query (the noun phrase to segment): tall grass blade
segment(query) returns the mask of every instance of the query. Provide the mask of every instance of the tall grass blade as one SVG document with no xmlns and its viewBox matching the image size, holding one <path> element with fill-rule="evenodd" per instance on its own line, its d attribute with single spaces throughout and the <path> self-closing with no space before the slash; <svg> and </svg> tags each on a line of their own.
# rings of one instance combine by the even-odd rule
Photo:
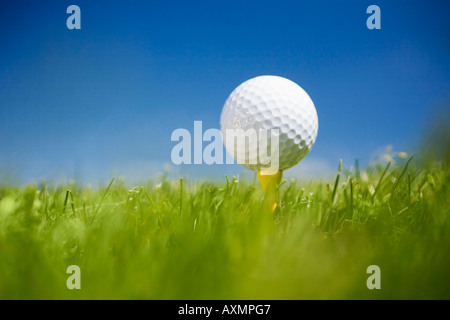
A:
<svg viewBox="0 0 450 320">
<path fill-rule="evenodd" d="M 391 164 L 391 162 L 389 161 L 380 178 L 373 194 L 372 195 L 372 201 L 374 200 L 375 196 L 377 193 L 380 187 L 384 177 L 389 168 Z"/>
<path fill-rule="evenodd" d="M 392 200 L 396 190 L 399 184 L 407 169 L 409 164 L 414 157 L 414 155 L 410 157 L 406 163 L 399 177 L 396 181 L 393 187 L 391 192 L 391 196 L 390 199 Z"/>
<path fill-rule="evenodd" d="M 95 212 L 95 216 L 97 214 L 104 201 L 108 194 L 109 190 L 111 187 L 115 179 L 114 177 L 113 177 L 108 186 Z"/>
<path fill-rule="evenodd" d="M 69 196 L 70 190 L 67 189 L 64 203 L 63 214 L 65 213 L 66 208 Z"/>
<path fill-rule="evenodd" d="M 333 190 L 331 198 L 331 202 L 333 205 L 337 191 L 340 178 L 342 166 L 342 159 L 340 159 L 339 164 L 338 170 L 338 174 L 337 174 Z"/>
</svg>

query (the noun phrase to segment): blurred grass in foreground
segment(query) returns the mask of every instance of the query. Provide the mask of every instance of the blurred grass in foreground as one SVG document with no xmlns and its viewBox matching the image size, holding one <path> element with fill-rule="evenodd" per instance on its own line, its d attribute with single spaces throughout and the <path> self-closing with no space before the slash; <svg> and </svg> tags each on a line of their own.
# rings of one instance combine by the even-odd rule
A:
<svg viewBox="0 0 450 320">
<path fill-rule="evenodd" d="M 226 178 L 222 183 L 214 183 L 171 180 L 164 176 L 157 182 L 129 189 L 118 180 L 100 190 L 81 189 L 75 185 L 48 189 L 45 184 L 23 188 L 1 187 L 0 192 L 0 299 L 132 299 L 136 298 L 155 299 L 407 299 L 450 298 L 450 273 L 449 165 L 444 161 L 422 161 L 397 157 L 397 162 L 375 163 L 361 173 L 357 165 L 354 173 L 343 168 L 335 181 L 315 181 L 304 184 L 294 181 L 285 181 L 280 188 L 281 204 L 274 216 L 262 213 L 262 192 L 258 183 Z M 368 290 L 366 268 L 373 263 L 381 268 L 381 290 Z M 68 290 L 66 285 L 68 265 L 78 265 L 81 269 L 81 290 Z"/>
</svg>

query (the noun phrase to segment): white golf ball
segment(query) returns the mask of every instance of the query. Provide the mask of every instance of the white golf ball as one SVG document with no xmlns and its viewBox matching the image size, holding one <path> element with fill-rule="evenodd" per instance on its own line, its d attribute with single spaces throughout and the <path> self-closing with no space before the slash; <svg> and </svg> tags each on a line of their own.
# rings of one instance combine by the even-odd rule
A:
<svg viewBox="0 0 450 320">
<path fill-rule="evenodd" d="M 226 149 L 239 163 L 252 170 L 260 170 L 265 168 L 267 163 L 262 163 L 259 157 L 255 158 L 255 154 L 259 155 L 258 150 L 260 142 L 260 136 L 256 142 L 245 139 L 236 145 L 236 139 L 226 139 L 226 129 L 241 129 L 245 131 L 252 129 L 257 132 L 261 129 L 271 130 L 278 129 L 279 149 L 279 170 L 285 170 L 291 168 L 303 159 L 311 149 L 316 139 L 318 131 L 318 116 L 313 102 L 307 93 L 298 85 L 292 81 L 278 76 L 259 76 L 244 82 L 233 91 L 225 102 L 220 119 L 221 130 Z M 270 155 L 270 134 L 269 132 L 268 149 Z M 278 130 L 273 130 L 274 134 Z"/>
</svg>

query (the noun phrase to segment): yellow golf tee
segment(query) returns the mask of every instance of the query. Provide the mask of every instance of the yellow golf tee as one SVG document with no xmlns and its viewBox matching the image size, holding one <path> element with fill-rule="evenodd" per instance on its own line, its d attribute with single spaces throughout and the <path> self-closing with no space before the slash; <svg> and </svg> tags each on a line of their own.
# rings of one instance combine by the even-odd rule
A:
<svg viewBox="0 0 450 320">
<path fill-rule="evenodd" d="M 282 177 L 282 171 L 278 171 L 274 174 L 269 174 L 263 171 L 258 171 L 258 177 L 262 186 L 264 193 L 264 206 L 265 210 L 272 213 L 276 208 L 278 204 L 278 192 L 277 188 L 281 181 Z"/>
</svg>

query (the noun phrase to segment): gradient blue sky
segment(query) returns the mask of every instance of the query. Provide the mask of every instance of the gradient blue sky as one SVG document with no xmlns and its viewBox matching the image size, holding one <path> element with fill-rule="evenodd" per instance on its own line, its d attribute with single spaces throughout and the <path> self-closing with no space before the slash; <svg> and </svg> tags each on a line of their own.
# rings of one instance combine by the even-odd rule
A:
<svg viewBox="0 0 450 320">
<path fill-rule="evenodd" d="M 0 12 L 0 169 L 23 182 L 45 178 L 56 179 L 77 177 L 88 183 L 108 179 L 114 174 L 145 178 L 162 169 L 164 163 L 170 163 L 170 152 L 175 143 L 170 141 L 171 132 L 177 128 L 193 129 L 193 120 L 202 120 L 204 128 L 218 128 L 221 109 L 227 97 L 238 84 L 252 77 L 268 74 L 286 77 L 296 82 L 307 91 L 315 103 L 319 117 L 319 131 L 316 145 L 295 172 L 322 172 L 335 167 L 341 157 L 348 166 L 358 157 L 364 165 L 382 148 L 390 144 L 398 151 L 416 149 L 428 118 L 438 106 L 449 101 L 450 83 L 450 1 L 444 1 L 194 1 L 10 1 L 2 1 Z M 238 166 L 227 167 L 223 165 L 212 168 L 186 166 L 177 172 L 202 175 L 241 172 Z M 366 9 L 371 3 L 381 7 L 381 30 L 368 30 Z M 81 8 L 81 30 L 68 30 L 66 8 L 74 3 Z"/>
</svg>

